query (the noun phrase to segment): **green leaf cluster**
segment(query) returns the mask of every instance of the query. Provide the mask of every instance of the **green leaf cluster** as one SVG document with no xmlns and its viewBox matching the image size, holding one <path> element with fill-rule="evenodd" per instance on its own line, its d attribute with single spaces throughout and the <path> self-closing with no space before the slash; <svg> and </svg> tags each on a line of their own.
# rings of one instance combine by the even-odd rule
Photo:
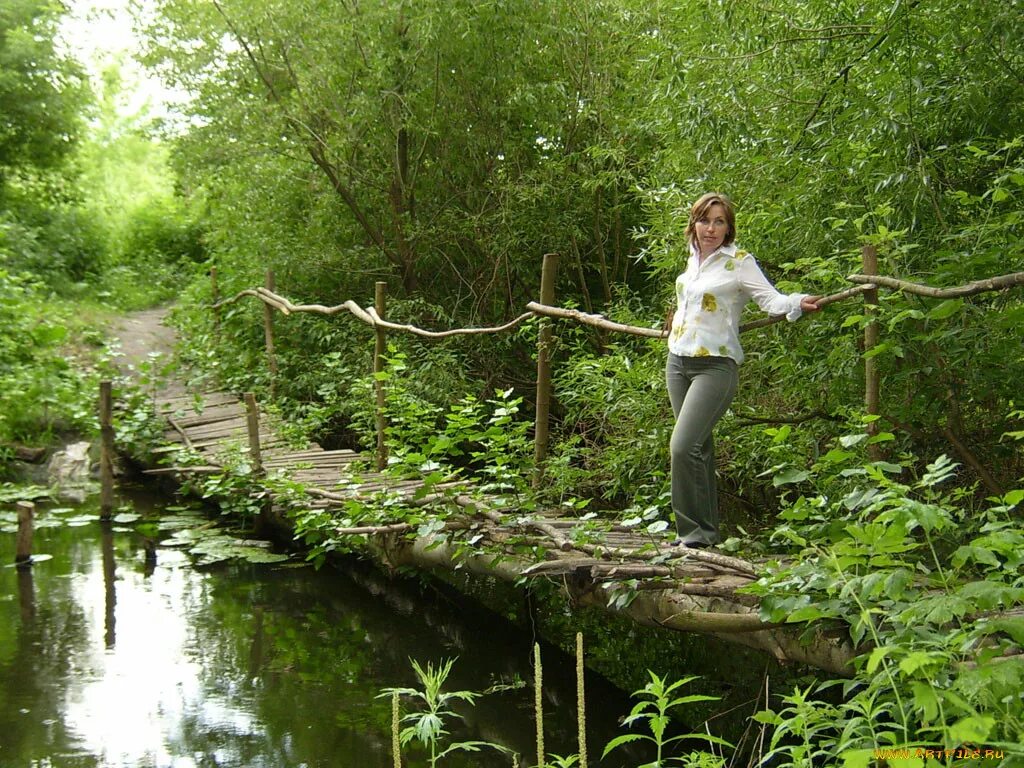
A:
<svg viewBox="0 0 1024 768">
<path fill-rule="evenodd" d="M 798 498 L 782 516 L 786 521 L 776 530 L 777 541 L 790 543 L 795 557 L 782 556 L 752 590 L 761 596 L 762 615 L 769 620 L 811 623 L 811 632 L 847 626 L 850 640 L 860 650 L 852 680 L 842 683 L 843 702 L 834 704 L 821 694 L 836 682 L 799 689 L 783 699 L 784 706 L 765 720 L 776 727 L 772 754 L 784 754 L 796 764 L 817 754 L 857 754 L 873 748 L 929 745 L 953 750 L 965 742 L 988 746 L 1019 745 L 1024 737 L 1024 711 L 1018 689 L 1024 672 L 1019 660 L 1022 647 L 1016 612 L 1024 601 L 1024 572 L 1019 552 L 1024 536 L 1014 510 L 1024 497 L 1024 491 L 1013 491 L 977 510 L 963 508 L 964 498 L 951 484 L 957 465 L 941 456 L 911 485 L 900 483 L 884 466 L 848 467 L 816 482 L 832 494 Z"/>
</svg>

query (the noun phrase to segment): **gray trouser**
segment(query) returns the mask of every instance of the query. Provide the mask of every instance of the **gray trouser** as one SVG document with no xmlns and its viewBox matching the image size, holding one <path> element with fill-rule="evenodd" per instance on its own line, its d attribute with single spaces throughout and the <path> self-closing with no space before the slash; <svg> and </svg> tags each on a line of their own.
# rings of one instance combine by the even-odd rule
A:
<svg viewBox="0 0 1024 768">
<path fill-rule="evenodd" d="M 669 353 L 666 368 L 666 382 L 671 405 L 676 419 L 670 442 L 671 458 L 671 497 L 677 532 L 683 542 L 710 545 L 720 541 L 715 470 L 713 428 L 724 414 L 735 396 L 738 382 L 738 367 L 735 361 L 726 357 L 683 357 Z"/>
</svg>

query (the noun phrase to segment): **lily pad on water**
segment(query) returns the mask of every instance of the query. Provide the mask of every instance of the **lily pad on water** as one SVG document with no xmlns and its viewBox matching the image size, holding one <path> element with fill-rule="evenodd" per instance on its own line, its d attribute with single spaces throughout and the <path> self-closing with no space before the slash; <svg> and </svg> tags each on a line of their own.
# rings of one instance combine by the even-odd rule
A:
<svg viewBox="0 0 1024 768">
<path fill-rule="evenodd" d="M 18 501 L 33 501 L 51 496 L 52 489 L 42 486 L 35 485 L 21 486 L 14 484 L 4 483 L 0 483 L 0 503 L 10 503 Z"/>
<path fill-rule="evenodd" d="M 125 524 L 132 523 L 142 518 L 140 514 L 134 513 L 120 513 L 112 517 L 113 523 Z"/>
<path fill-rule="evenodd" d="M 236 542 L 239 546 L 250 547 L 254 547 L 268 549 L 271 547 L 271 542 L 262 540 L 256 540 L 244 539 L 242 540 L 236 540 Z"/>
<path fill-rule="evenodd" d="M 162 518 L 156 525 L 161 530 L 192 529 L 203 525 L 207 522 L 205 518 L 195 515 L 179 515 L 172 517 Z"/>
<path fill-rule="evenodd" d="M 55 528 L 64 526 L 67 522 L 67 520 L 51 516 L 48 509 L 45 513 L 39 514 L 34 517 L 32 526 L 34 530 L 49 528 Z M 16 533 L 18 529 L 17 513 L 12 513 L 5 512 L 0 514 L 0 533 Z"/>
<path fill-rule="evenodd" d="M 253 564 L 271 564 L 284 562 L 289 560 L 289 556 L 282 553 L 276 553 L 256 548 L 246 548 L 245 552 L 239 552 L 238 558 Z"/>
<path fill-rule="evenodd" d="M 207 565 L 233 559 L 243 560 L 252 563 L 271 563 L 282 562 L 289 559 L 287 555 L 275 553 L 268 551 L 266 542 L 257 543 L 221 534 L 217 534 L 204 539 L 191 548 L 190 553 L 197 558 L 197 565 Z"/>
<path fill-rule="evenodd" d="M 191 545 L 191 541 L 186 539 L 174 537 L 162 540 L 158 543 L 160 547 L 167 548 L 187 547 Z"/>
<path fill-rule="evenodd" d="M 276 563 L 288 560 L 290 556 L 269 551 L 271 543 L 264 541 L 237 538 L 213 527 L 196 527 L 187 529 L 176 530 L 170 537 L 159 542 L 161 547 L 186 549 L 191 556 L 195 558 L 197 565 L 207 565 L 230 560 L 242 560 L 252 563 Z"/>
<path fill-rule="evenodd" d="M 165 549 L 160 552 L 157 557 L 157 561 L 159 566 L 164 569 L 171 568 L 171 569 L 188 567 L 192 567 L 192 560 L 186 552 L 178 550 L 169 550 Z"/>
<path fill-rule="evenodd" d="M 53 555 L 49 554 L 34 554 L 29 558 L 32 565 L 53 559 Z M 14 568 L 19 567 L 20 564 L 16 563 L 9 563 L 3 567 L 10 568 Z"/>
<path fill-rule="evenodd" d="M 219 534 L 215 529 L 191 528 L 189 529 L 182 529 L 174 531 L 171 535 L 171 539 L 191 545 L 194 542 Z"/>
</svg>

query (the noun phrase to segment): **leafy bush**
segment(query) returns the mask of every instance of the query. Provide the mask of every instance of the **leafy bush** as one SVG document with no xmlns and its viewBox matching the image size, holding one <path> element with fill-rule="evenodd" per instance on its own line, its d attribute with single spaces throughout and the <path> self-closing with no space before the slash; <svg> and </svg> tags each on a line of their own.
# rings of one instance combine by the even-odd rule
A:
<svg viewBox="0 0 1024 768">
<path fill-rule="evenodd" d="M 95 410 L 96 372 L 79 369 L 67 360 L 65 347 L 70 341 L 68 310 L 56 302 L 46 302 L 42 284 L 34 278 L 12 274 L 0 267 L 0 294 L 5 298 L 0 304 L 0 443 L 44 441 L 60 432 L 75 430 L 92 431 L 95 427 Z"/>
<path fill-rule="evenodd" d="M 751 590 L 761 595 L 761 615 L 768 621 L 817 621 L 826 626 L 849 626 L 851 640 L 862 652 L 855 662 L 854 679 L 842 683 L 843 700 L 839 705 L 819 696 L 835 682 L 795 690 L 779 712 L 764 712 L 758 718 L 775 727 L 771 754 L 784 765 L 804 765 L 816 755 L 845 756 L 847 765 L 865 765 L 875 749 L 926 746 L 956 750 L 966 742 L 1008 750 L 1019 757 L 1024 739 L 1024 700 L 1020 695 L 1024 669 L 1019 661 L 1024 639 L 1016 609 L 1024 600 L 1024 531 L 1013 509 L 1024 501 L 1024 489 L 991 499 L 984 510 L 969 509 L 970 496 L 950 485 L 958 466 L 943 455 L 919 477 L 901 482 L 916 462 L 908 456 L 902 466 L 879 462 L 858 466 L 855 452 L 838 446 L 808 479 L 821 490 L 817 495 L 800 495 L 781 516 L 783 520 L 774 537 L 779 544 L 790 544 L 794 556 L 777 562 Z"/>
<path fill-rule="evenodd" d="M 554 384 L 555 395 L 561 408 L 561 428 L 547 469 L 559 495 L 595 494 L 611 502 L 621 502 L 639 495 L 648 498 L 658 496 L 666 484 L 669 464 L 668 446 L 672 425 L 672 415 L 664 384 L 665 355 L 661 344 L 632 342 L 611 343 L 601 354 L 578 348 L 558 362 Z"/>
<path fill-rule="evenodd" d="M 68 293 L 76 291 L 76 285 L 95 278 L 101 271 L 106 245 L 103 233 L 96 221 L 77 208 L 67 205 L 44 206 L 35 201 L 29 203 L 23 202 L 17 208 L 0 213 L 0 267 L 12 273 L 29 272 L 61 292 Z"/>
</svg>

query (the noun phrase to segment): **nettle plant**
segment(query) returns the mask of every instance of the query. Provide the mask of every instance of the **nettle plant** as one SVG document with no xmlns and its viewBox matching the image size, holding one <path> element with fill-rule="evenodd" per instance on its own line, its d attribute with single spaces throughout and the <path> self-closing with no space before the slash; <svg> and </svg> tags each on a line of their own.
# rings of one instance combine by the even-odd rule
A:
<svg viewBox="0 0 1024 768">
<path fill-rule="evenodd" d="M 971 497 L 959 489 L 943 490 L 958 471 L 956 463 L 941 455 L 911 484 L 897 479 L 900 466 L 878 461 L 857 467 L 839 459 L 818 466 L 808 479 L 834 492 L 798 497 L 783 513 L 773 541 L 789 543 L 797 556 L 776 562 L 751 590 L 760 595 L 762 616 L 769 621 L 812 622 L 819 627 L 847 627 L 851 641 L 860 651 L 851 680 L 830 682 L 786 696 L 781 712 L 763 712 L 758 719 L 774 726 L 773 754 L 799 764 L 817 754 L 843 755 L 847 765 L 866 765 L 874 748 L 912 746 L 953 749 L 970 742 L 1024 754 L 1024 667 L 1018 655 L 1024 647 L 1024 620 L 1018 613 L 1024 598 L 1024 528 L 1012 512 L 1024 499 L 1024 490 L 1014 490 L 976 510 L 969 507 Z M 818 693 L 840 685 L 844 701 L 838 705 L 824 701 Z"/>
<path fill-rule="evenodd" d="M 473 476 L 483 481 L 482 490 L 494 493 L 525 493 L 531 469 L 532 451 L 528 435 L 531 425 L 518 417 L 523 397 L 515 397 L 513 389 L 499 390 L 489 399 L 483 400 L 470 393 L 455 401 L 446 410 L 415 392 L 409 380 L 417 374 L 409 366 L 406 355 L 392 348 L 384 371 L 375 374 L 375 379 L 384 383 L 388 471 L 402 475 L 424 476 L 428 485 L 454 475 Z M 361 384 L 368 407 L 355 419 L 365 444 L 372 444 L 374 410 L 372 404 L 372 379 L 364 379 Z"/>
<path fill-rule="evenodd" d="M 220 452 L 217 458 L 222 471 L 210 474 L 196 474 L 186 479 L 182 484 L 183 492 L 196 494 L 202 498 L 218 504 L 222 515 L 236 517 L 245 522 L 250 522 L 256 518 L 264 507 L 269 491 L 264 478 L 257 472 L 247 450 L 239 443 L 228 443 Z M 184 447 L 173 454 L 175 463 L 180 466 L 204 463 L 203 456 Z"/>
</svg>

